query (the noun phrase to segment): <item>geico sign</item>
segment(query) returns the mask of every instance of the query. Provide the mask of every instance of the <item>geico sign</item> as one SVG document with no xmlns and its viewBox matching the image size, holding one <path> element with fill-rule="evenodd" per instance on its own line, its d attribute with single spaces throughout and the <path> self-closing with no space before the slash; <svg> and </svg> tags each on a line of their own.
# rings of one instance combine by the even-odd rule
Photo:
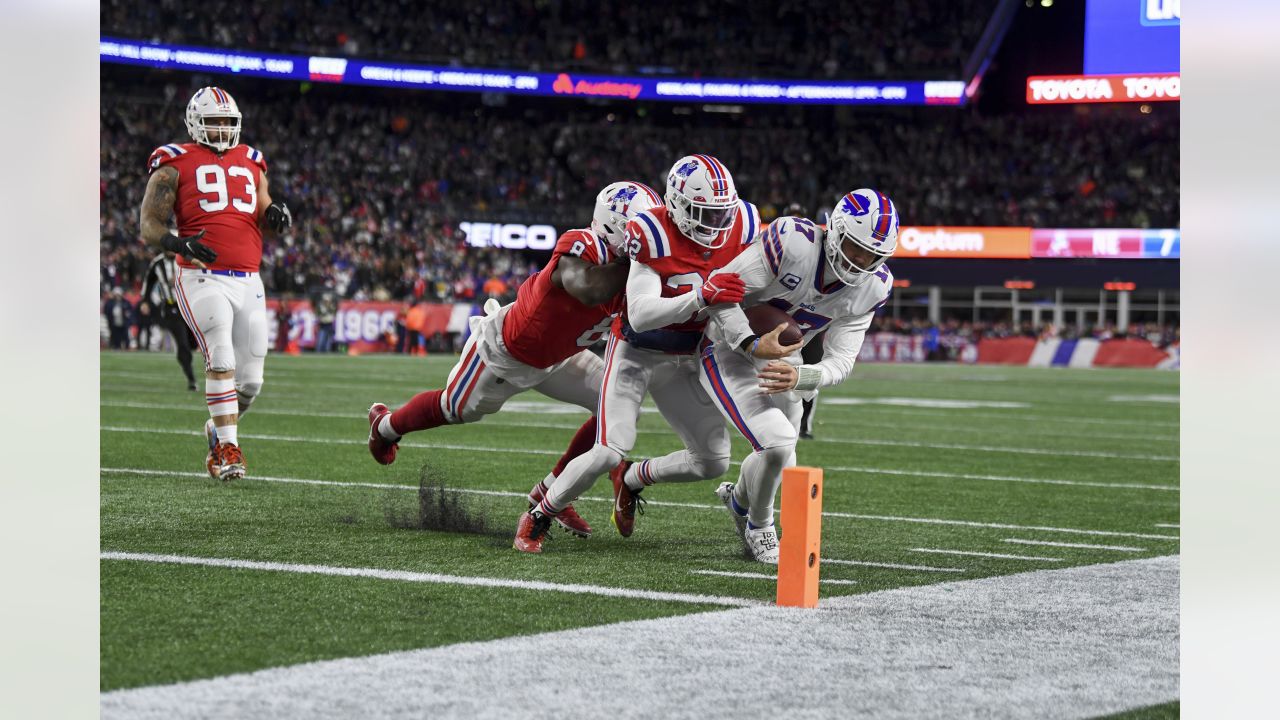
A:
<svg viewBox="0 0 1280 720">
<path fill-rule="evenodd" d="M 501 224 L 477 222 L 461 222 L 459 228 L 466 235 L 468 244 L 477 247 L 496 247 L 510 249 L 549 250 L 554 248 L 557 237 L 555 228 L 548 225 Z"/>
<path fill-rule="evenodd" d="M 1031 104 L 1064 103 L 1138 102 L 1147 101 L 1174 101 L 1180 99 L 1180 74 L 1162 74 L 1158 75 L 1128 76 L 1124 75 L 1028 77 L 1027 92 L 1027 102 Z"/>
<path fill-rule="evenodd" d="M 952 233 L 943 228 L 925 229 L 909 227 L 901 229 L 898 243 L 913 256 L 926 257 L 932 252 L 982 254 L 985 246 L 982 232 L 962 231 Z"/>
</svg>

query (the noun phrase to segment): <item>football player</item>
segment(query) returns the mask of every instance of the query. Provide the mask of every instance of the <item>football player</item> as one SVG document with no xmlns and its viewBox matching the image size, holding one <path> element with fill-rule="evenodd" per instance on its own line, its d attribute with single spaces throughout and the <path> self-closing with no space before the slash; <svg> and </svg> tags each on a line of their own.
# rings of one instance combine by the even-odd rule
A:
<svg viewBox="0 0 1280 720">
<path fill-rule="evenodd" d="M 565 466 L 541 502 L 522 517 L 521 525 L 539 533 L 570 503 L 588 489 L 603 472 L 610 471 L 616 502 L 610 519 L 623 537 L 632 535 L 640 491 L 657 482 L 685 482 L 716 478 L 728 469 L 730 442 L 724 423 L 698 380 L 697 350 L 706 323 L 702 311 L 711 305 L 739 303 L 743 296 L 743 283 L 731 271 L 711 277 L 711 272 L 725 265 L 750 243 L 760 224 L 755 206 L 740 199 L 730 173 L 719 160 L 706 154 L 682 157 L 668 172 L 664 205 L 637 214 L 627 225 L 626 252 L 631 259 L 623 311 L 614 323 L 605 354 L 604 381 L 599 393 L 598 431 L 594 447 Z M 634 465 L 624 459 L 634 446 L 637 420 L 645 393 L 652 395 L 661 413 L 684 442 L 686 449 Z M 759 350 L 780 358 L 799 347 L 783 348 L 776 343 L 783 325 L 769 334 Z"/>
<path fill-rule="evenodd" d="M 193 142 L 160 146 L 150 155 L 147 168 L 150 174 L 140 212 L 141 235 L 146 242 L 177 255 L 177 274 L 174 285 L 179 310 L 195 336 L 205 360 L 205 394 L 210 417 L 205 427 L 209 448 L 205 466 L 212 477 L 226 480 L 244 477 L 245 465 L 237 434 L 238 422 L 262 389 L 267 343 L 265 292 L 259 273 L 263 226 L 281 234 L 292 225 L 292 215 L 284 202 L 274 202 L 269 192 L 266 161 L 261 151 L 240 143 L 242 116 L 234 99 L 219 87 L 205 87 L 196 92 L 187 105 L 184 123 Z M 170 217 L 176 218 L 177 232 L 169 230 Z"/>
<path fill-rule="evenodd" d="M 377 462 L 388 465 L 395 460 L 399 439 L 407 433 L 452 424 L 473 422 L 498 411 L 510 397 L 532 388 L 550 397 L 596 411 L 603 372 L 603 361 L 588 349 L 603 337 L 620 305 L 628 264 L 622 249 L 627 221 L 638 213 L 662 205 L 658 194 L 641 182 L 625 181 L 610 184 L 597 195 L 590 228 L 569 230 L 560 237 L 546 266 L 522 283 L 514 303 L 496 308 L 483 318 L 472 318 L 472 332 L 444 388 L 420 393 L 393 413 L 381 402 L 369 408 L 369 450 Z M 555 519 L 562 528 L 582 537 L 590 537 L 591 527 L 567 504 Z M 565 457 L 575 457 L 594 443 L 596 422 L 594 415 L 575 437 Z M 514 541 L 517 549 L 539 553 L 543 534 L 531 535 L 522 528 Z M 530 505 L 542 501 L 548 483 L 553 480 L 558 468 L 530 490 Z"/>
<path fill-rule="evenodd" d="M 849 376 L 875 311 L 886 303 L 892 289 L 892 276 L 885 262 L 896 250 L 899 218 L 892 200 L 876 189 L 857 189 L 842 197 L 830 215 L 827 230 L 802 217 L 779 217 L 759 240 L 722 270 L 737 276 L 745 286 L 742 306 L 716 306 L 701 359 L 701 384 L 723 414 L 751 444 L 753 452 L 743 461 L 737 483 L 723 482 L 716 491 L 758 562 L 777 564 L 778 540 L 773 517 L 774 500 L 783 468 L 794 465 L 802 395 L 840 383 Z M 789 313 L 803 332 L 802 346 L 824 331 L 824 359 L 814 364 L 796 364 L 779 360 L 762 363 L 750 354 L 757 341 L 741 308 L 766 303 Z"/>
</svg>

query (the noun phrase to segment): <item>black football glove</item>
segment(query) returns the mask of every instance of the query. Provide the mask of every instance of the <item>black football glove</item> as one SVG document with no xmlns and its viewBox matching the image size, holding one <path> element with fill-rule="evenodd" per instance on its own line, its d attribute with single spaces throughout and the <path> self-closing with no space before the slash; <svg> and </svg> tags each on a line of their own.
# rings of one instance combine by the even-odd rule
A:
<svg viewBox="0 0 1280 720">
<path fill-rule="evenodd" d="M 277 233 L 282 233 L 292 226 L 292 215 L 286 204 L 282 201 L 272 202 L 265 212 L 264 218 L 267 226 Z"/>
<path fill-rule="evenodd" d="M 194 235 L 184 237 L 171 233 L 162 240 L 162 246 L 165 250 L 176 253 L 189 261 L 196 261 L 207 264 L 216 260 L 217 254 L 212 248 L 199 242 L 205 233 L 203 229 Z"/>
</svg>

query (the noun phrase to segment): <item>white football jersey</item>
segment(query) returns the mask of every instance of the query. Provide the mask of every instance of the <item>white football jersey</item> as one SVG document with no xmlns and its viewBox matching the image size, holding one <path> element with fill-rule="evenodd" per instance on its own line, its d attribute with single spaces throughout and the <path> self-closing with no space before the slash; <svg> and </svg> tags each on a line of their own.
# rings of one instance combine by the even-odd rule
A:
<svg viewBox="0 0 1280 720">
<path fill-rule="evenodd" d="M 805 345 L 824 330 L 828 331 L 823 361 L 815 366 L 824 373 L 819 387 L 837 384 L 849 374 L 875 311 L 887 302 L 892 286 L 892 274 L 887 266 L 883 266 L 873 275 L 857 286 L 848 286 L 835 277 L 828 265 L 823 248 L 825 230 L 809 220 L 796 217 L 783 217 L 777 219 L 741 254 L 720 271 L 738 273 L 746 286 L 746 294 L 741 306 L 712 306 L 707 335 L 715 343 L 737 348 L 753 334 L 741 309 L 768 303 L 790 314 L 804 333 L 803 340 Z"/>
</svg>

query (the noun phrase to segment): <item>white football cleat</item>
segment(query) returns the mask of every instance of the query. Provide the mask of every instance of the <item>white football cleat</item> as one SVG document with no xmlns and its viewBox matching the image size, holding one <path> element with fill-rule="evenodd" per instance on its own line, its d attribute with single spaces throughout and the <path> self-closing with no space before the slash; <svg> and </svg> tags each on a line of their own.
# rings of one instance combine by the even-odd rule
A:
<svg viewBox="0 0 1280 720">
<path fill-rule="evenodd" d="M 720 500 L 726 507 L 735 523 L 738 536 L 743 536 L 747 528 L 747 517 L 744 515 L 739 515 L 733 508 L 732 494 L 736 486 L 733 482 L 723 482 L 716 488 L 715 493 Z"/>
<path fill-rule="evenodd" d="M 744 534 L 744 538 L 750 551 L 758 562 L 777 565 L 779 561 L 779 549 L 777 532 L 775 526 L 771 525 L 766 527 L 757 529 L 747 528 Z"/>
</svg>

